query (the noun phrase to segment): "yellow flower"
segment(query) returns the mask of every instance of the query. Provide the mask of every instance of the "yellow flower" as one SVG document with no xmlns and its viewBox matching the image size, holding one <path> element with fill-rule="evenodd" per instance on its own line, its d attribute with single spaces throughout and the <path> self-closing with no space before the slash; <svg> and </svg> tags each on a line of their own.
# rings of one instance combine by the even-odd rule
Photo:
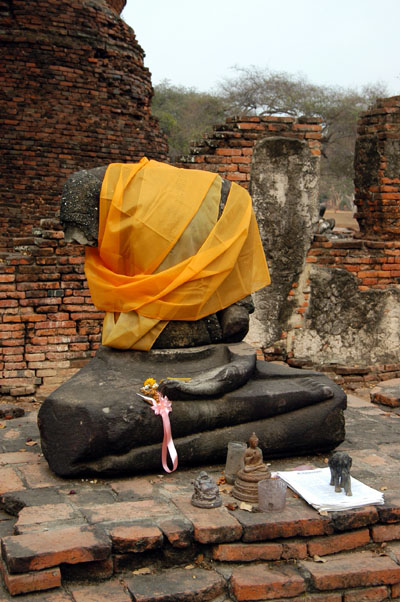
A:
<svg viewBox="0 0 400 602">
<path fill-rule="evenodd" d="M 149 378 L 144 381 L 144 386 L 140 389 L 142 393 L 156 400 L 158 385 L 158 384 L 154 378 Z"/>
</svg>

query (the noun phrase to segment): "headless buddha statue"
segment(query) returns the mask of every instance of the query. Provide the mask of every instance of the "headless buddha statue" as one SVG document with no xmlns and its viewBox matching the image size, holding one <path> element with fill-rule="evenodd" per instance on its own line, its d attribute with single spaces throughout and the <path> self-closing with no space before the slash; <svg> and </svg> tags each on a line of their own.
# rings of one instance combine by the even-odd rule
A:
<svg viewBox="0 0 400 602">
<path fill-rule="evenodd" d="M 144 158 L 137 164 L 111 164 L 107 169 L 99 168 L 74 174 L 66 183 L 62 197 L 61 218 L 67 240 L 86 244 L 85 270 L 93 302 L 97 308 L 106 311 L 102 340 L 103 344 L 113 348 L 146 350 L 160 348 L 194 347 L 204 344 L 241 341 L 247 332 L 250 312 L 254 310 L 250 294 L 271 282 L 249 195 L 245 189 L 210 172 L 180 169 Z"/>
<path fill-rule="evenodd" d="M 142 158 L 138 164 L 116 164 L 75 173 L 66 181 L 61 202 L 61 219 L 66 239 L 86 245 L 85 271 L 94 305 L 105 312 L 102 343 L 94 358 L 43 402 L 38 417 L 43 452 L 53 471 L 63 476 L 131 474 L 159 468 L 163 429 L 161 421 L 137 394 L 150 376 L 160 383 L 159 391 L 172 401 L 171 426 L 180 466 L 223 461 L 229 440 L 247 440 L 253 431 L 259 432 L 261 448 L 271 454 L 307 453 L 312 449 L 331 449 L 343 440 L 345 396 L 341 389 L 322 374 L 256 361 L 256 349 L 242 341 L 247 332 L 252 304 L 250 293 L 269 284 L 269 274 L 248 191 L 214 173 L 182 169 Z M 248 464 L 247 476 L 265 475 L 257 459 L 256 445 L 248 452 L 256 454 Z"/>
</svg>

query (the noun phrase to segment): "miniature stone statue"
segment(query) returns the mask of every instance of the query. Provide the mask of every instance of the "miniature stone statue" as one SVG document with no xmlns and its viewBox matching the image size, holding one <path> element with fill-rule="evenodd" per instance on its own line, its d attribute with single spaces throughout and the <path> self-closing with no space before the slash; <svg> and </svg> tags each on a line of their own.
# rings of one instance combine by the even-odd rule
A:
<svg viewBox="0 0 400 602">
<path fill-rule="evenodd" d="M 259 440 L 256 434 L 253 432 L 248 441 L 248 447 L 244 455 L 244 468 L 238 472 L 232 492 L 233 497 L 245 501 L 254 503 L 258 503 L 258 482 L 270 478 L 271 474 L 264 462 L 262 452 L 258 446 Z"/>
<path fill-rule="evenodd" d="M 345 452 L 335 452 L 330 458 L 328 463 L 331 473 L 331 478 L 330 485 L 335 487 L 335 492 L 341 493 L 343 487 L 347 497 L 348 496 L 352 496 L 350 470 L 352 463 L 352 458 Z"/>
<path fill-rule="evenodd" d="M 222 505 L 222 500 L 221 500 L 218 487 L 214 480 L 203 470 L 193 482 L 194 488 L 195 490 L 192 496 L 191 502 L 194 506 L 202 508 L 214 508 Z"/>
</svg>

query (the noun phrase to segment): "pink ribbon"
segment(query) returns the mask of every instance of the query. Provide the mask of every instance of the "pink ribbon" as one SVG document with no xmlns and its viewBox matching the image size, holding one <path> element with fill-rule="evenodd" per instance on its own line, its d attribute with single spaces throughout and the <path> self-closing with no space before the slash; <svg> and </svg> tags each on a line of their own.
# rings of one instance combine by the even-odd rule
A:
<svg viewBox="0 0 400 602">
<path fill-rule="evenodd" d="M 151 408 L 154 411 L 155 415 L 160 415 L 162 419 L 164 434 L 162 446 L 162 465 L 165 471 L 168 473 L 175 471 L 178 465 L 178 457 L 176 449 L 173 442 L 170 422 L 168 414 L 172 411 L 172 405 L 170 400 L 166 396 L 162 396 L 159 392 L 156 392 L 156 400 L 155 398 L 139 394 L 142 398 L 151 402 L 152 403 Z M 167 450 L 168 450 L 173 466 L 171 471 L 167 464 Z"/>
</svg>

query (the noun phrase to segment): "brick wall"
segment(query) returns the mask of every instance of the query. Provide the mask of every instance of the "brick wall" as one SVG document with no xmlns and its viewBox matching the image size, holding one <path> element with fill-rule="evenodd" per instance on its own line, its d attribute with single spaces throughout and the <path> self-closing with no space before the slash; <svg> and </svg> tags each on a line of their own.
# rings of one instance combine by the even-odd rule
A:
<svg viewBox="0 0 400 602">
<path fill-rule="evenodd" d="M 85 364 L 94 354 L 100 342 L 101 325 L 103 314 L 92 305 L 84 273 L 84 259 L 81 247 L 74 245 L 66 245 L 57 219 L 41 219 L 32 236 L 26 236 L 14 239 L 20 252 L 9 254 L 0 264 L 0 306 L 2 310 L 0 325 L 1 359 L 2 378 L 1 383 L 1 392 L 6 397 L 28 401 L 41 400 Z"/>
<path fill-rule="evenodd" d="M 317 234 L 306 259 L 308 266 L 315 265 L 330 269 L 339 269 L 349 271 L 355 278 L 359 292 L 365 292 L 373 290 L 384 292 L 391 288 L 398 289 L 400 282 L 400 241 L 381 241 L 355 238 L 341 239 L 333 239 Z M 280 342 L 276 345 L 264 350 L 264 359 L 284 360 L 294 367 L 313 368 L 326 372 L 334 381 L 350 390 L 375 385 L 381 381 L 400 377 L 400 362 L 396 360 L 369 363 L 332 361 L 327 362 L 295 357 L 287 343 L 289 333 L 284 331 Z M 311 295 L 310 281 L 306 279 L 304 283 L 294 282 L 289 295 L 296 299 L 293 311 L 294 315 L 292 322 L 294 329 L 306 329 Z M 302 278 L 308 273 L 306 268 Z M 374 328 L 373 322 L 370 330 Z M 337 316 L 338 321 L 342 316 Z"/>
<path fill-rule="evenodd" d="M 318 370 L 324 372 L 338 384 L 349 390 L 371 387 L 382 381 L 400 377 L 400 361 L 398 361 L 398 352 L 388 361 L 384 359 L 384 350 L 376 350 L 382 359 L 373 362 L 356 360 L 351 361 L 326 360 L 322 355 L 319 361 L 316 357 L 299 356 L 292 351 L 291 340 L 298 335 L 296 331 L 309 329 L 309 309 L 313 292 L 309 276 L 309 267 L 313 266 L 336 270 L 344 270 L 352 274 L 356 280 L 357 287 L 360 292 L 379 291 L 383 294 L 391 289 L 400 290 L 400 241 L 382 241 L 353 238 L 333 240 L 325 236 L 317 235 L 306 258 L 306 266 L 299 280 L 293 283 L 289 295 L 293 302 L 292 314 L 289 328 L 282 331 L 280 340 L 259 350 L 260 359 L 284 361 L 294 367 Z M 392 313 L 394 330 L 398 325 L 399 305 L 392 310 L 384 308 L 384 299 L 382 298 L 383 312 Z M 377 339 L 381 338 L 381 346 L 385 348 L 385 337 L 377 330 L 375 334 Z M 376 326 L 373 318 L 370 325 L 372 335 Z M 370 355 L 370 349 L 365 348 L 366 358 Z M 344 317 L 336 314 L 335 319 L 339 321 Z M 354 305 L 360 300 L 354 298 Z"/>
<path fill-rule="evenodd" d="M 6 399 L 41 399 L 85 363 L 99 344 L 101 315 L 91 304 L 83 271 L 83 250 L 80 246 L 66 245 L 58 223 L 60 195 L 64 180 L 75 171 L 119 161 L 138 161 L 143 155 L 160 160 L 167 157 L 167 143 L 150 111 L 152 92 L 150 74 L 143 64 L 144 53 L 136 41 L 134 32 L 118 17 L 125 0 L 15 0 L 11 2 L 0 0 L 0 121 L 2 135 L 0 141 L 0 343 L 1 392 Z"/>
<path fill-rule="evenodd" d="M 400 96 L 378 100 L 376 105 L 362 115 L 359 121 L 355 157 L 355 200 L 357 207 L 356 217 L 360 226 L 360 232 L 346 238 L 335 238 L 317 235 L 308 253 L 305 270 L 298 281 L 294 283 L 289 294 L 293 301 L 293 312 L 288 330 L 284 329 L 280 340 L 264 350 L 264 358 L 284 360 L 295 366 L 310 367 L 328 372 L 340 384 L 352 389 L 373 385 L 380 381 L 400 377 L 400 364 L 398 356 L 399 340 L 396 354 L 388 350 L 388 330 L 383 330 L 383 323 L 393 325 L 389 331 L 393 348 L 393 340 L 399 339 L 398 328 L 400 277 Z M 381 298 L 382 316 L 378 320 L 376 311 L 360 325 L 359 331 L 370 329 L 370 343 L 376 345 L 374 349 L 364 348 L 366 358 L 376 355 L 376 361 L 360 361 L 359 348 L 357 360 L 324 362 L 315 358 L 317 354 L 299 357 L 291 349 L 291 341 L 295 340 L 299 331 L 310 332 L 310 339 L 317 334 L 329 346 L 331 340 L 340 338 L 337 332 L 332 332 L 328 336 L 311 330 L 310 307 L 314 292 L 309 278 L 310 266 L 332 270 L 343 270 L 353 275 L 357 291 L 352 302 L 357 310 L 357 303 L 366 306 L 364 293 L 377 307 Z M 336 321 L 342 322 L 345 315 L 335 315 Z M 355 335 L 354 352 L 360 344 Z M 358 328 L 349 322 L 349 328 Z M 392 296 L 388 303 L 388 295 Z"/>
<path fill-rule="evenodd" d="M 133 32 L 108 5 L 106 0 L 30 0 L 14 0 L 0 3 L 1 49 L 0 84 L 0 118 L 2 135 L 0 142 L 0 185 L 1 227 L 0 250 L 12 246 L 12 235 L 31 231 L 32 225 L 42 218 L 54 217 L 58 210 L 62 182 L 74 171 L 117 161 L 136 161 L 145 154 L 152 158 L 165 159 L 167 150 L 166 142 L 150 112 L 152 89 L 149 71 L 143 67 L 143 51 L 137 43 Z"/>
<path fill-rule="evenodd" d="M 355 216 L 359 222 L 361 234 L 367 238 L 400 240 L 400 96 L 380 99 L 372 109 L 364 113 L 359 121 L 355 157 L 355 202 L 357 206 L 357 212 Z"/>
<path fill-rule="evenodd" d="M 261 139 L 272 136 L 282 136 L 307 140 L 313 154 L 320 155 L 320 149 L 321 127 L 319 118 L 301 118 L 269 116 L 246 117 L 228 118 L 225 123 L 214 127 L 213 133 L 205 138 L 193 148 L 191 154 L 182 161 L 179 165 L 186 168 L 202 169 L 218 173 L 225 178 L 238 183 L 246 188 L 249 188 L 252 155 L 254 145 Z"/>
<path fill-rule="evenodd" d="M 364 291 L 375 289 L 385 290 L 387 286 L 400 285 L 400 241 L 385 241 L 350 239 L 330 239 L 325 236 L 317 235 L 307 257 L 307 262 L 327 267 L 344 269 L 356 276 L 359 290 Z"/>
</svg>

